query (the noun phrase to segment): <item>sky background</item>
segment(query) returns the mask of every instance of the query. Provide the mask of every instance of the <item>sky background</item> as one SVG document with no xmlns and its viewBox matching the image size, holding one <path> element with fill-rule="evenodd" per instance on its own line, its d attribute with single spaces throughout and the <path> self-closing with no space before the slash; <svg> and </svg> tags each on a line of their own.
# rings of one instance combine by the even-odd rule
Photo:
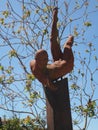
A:
<svg viewBox="0 0 98 130">
<path fill-rule="evenodd" d="M 89 5 L 88 11 L 89 9 L 89 15 L 88 18 L 91 23 L 92 23 L 92 27 L 86 30 L 85 36 L 86 40 L 85 38 L 85 43 L 90 43 L 91 41 L 94 45 L 96 49 L 96 50 L 93 55 L 94 55 L 98 56 L 98 28 L 97 30 L 98 26 L 98 12 L 96 12 L 90 13 L 91 12 L 94 10 L 95 10 L 95 6 L 98 6 L 98 0 L 89 0 L 90 4 Z M 78 48 L 77 46 L 73 46 L 73 50 L 77 50 L 77 52 L 80 51 L 82 55 L 83 58 L 85 55 L 84 50 L 86 50 L 86 45 L 80 44 L 82 43 L 82 39 L 76 37 L 75 39 L 75 43 L 79 43 L 79 44 Z M 79 29 L 81 29 L 80 23 L 82 22 L 81 19 L 79 20 L 74 22 L 69 26 L 67 27 L 65 35 L 73 34 L 73 29 L 75 24 L 78 28 Z M 88 130 L 97 130 L 98 128 L 98 119 L 95 119 L 91 121 L 90 125 Z M 17 13 L 22 14 L 22 12 L 20 10 L 20 4 L 16 4 L 15 0 L 11 0 L 11 2 L 14 8 L 17 12 Z M 98 71 L 97 71 L 94 77 L 94 79 L 97 83 L 95 84 L 97 84 L 95 93 L 93 98 L 96 99 L 98 99 L 98 84 L 97 80 L 98 76 Z M 0 46 L 0 55 L 3 56 L 7 54 L 8 54 L 8 50 L 9 50 L 11 49 L 5 46 L 5 48 Z M 0 11 L 4 10 L 5 8 L 5 6 L 6 0 L 0 0 Z M 16 62 L 16 60 L 13 60 L 13 65 L 18 67 L 15 67 L 15 71 L 17 71 L 17 73 L 22 69 L 19 69 L 20 66 Z M 6 114 L 7 115 L 10 117 L 12 115 L 10 115 L 11 113 L 4 111 L 0 110 L 0 114 L 1 116 Z M 73 17 L 78 17 L 82 15 L 82 10 L 80 10 L 75 13 Z M 2 60 L 2 64 L 6 65 L 9 64 L 8 57 Z M 29 62 L 31 59 L 31 57 L 24 62 L 26 62 L 26 66 L 28 66 L 28 70 L 30 73 Z M 92 71 L 96 66 L 98 67 L 95 62 L 92 62 L 91 65 Z M 59 6 L 61 9 L 62 4 L 62 0 L 60 1 L 59 2 Z M 72 9 L 74 5 L 72 4 L 73 2 L 71 1 L 70 11 Z M 81 79 L 78 83 L 79 86 L 83 85 L 82 84 Z M 79 66 L 79 63 L 78 63 L 76 59 L 75 60 L 75 64 L 78 64 L 77 66 Z M 51 57 L 49 49 L 48 51 L 49 57 Z M 61 46 L 62 45 L 64 44 L 62 43 L 66 42 L 62 40 Z M 22 106 L 20 104 L 19 108 L 20 110 Z M 2 41 L 0 38 L 0 42 L 2 43 Z M 49 45 L 47 45 L 47 48 L 49 48 Z M 94 36 L 97 37 L 95 40 Z M 42 93 L 44 92 L 41 89 Z M 20 48 L 21 52 L 22 54 L 22 51 Z M 61 18 L 60 15 L 59 18 Z M 19 82 L 15 83 L 18 84 L 18 83 Z M 17 42 L 19 41 L 14 41 Z M 89 92 L 89 87 L 88 90 Z M 38 2 L 40 2 L 39 0 Z M 75 130 L 77 130 L 76 128 Z M 80 31 L 81 33 L 81 30 Z"/>
</svg>

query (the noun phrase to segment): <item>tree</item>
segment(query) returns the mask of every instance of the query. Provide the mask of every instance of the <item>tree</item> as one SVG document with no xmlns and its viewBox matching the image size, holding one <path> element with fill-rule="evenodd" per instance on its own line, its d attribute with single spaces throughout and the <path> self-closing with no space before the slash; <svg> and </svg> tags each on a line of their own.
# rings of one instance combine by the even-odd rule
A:
<svg viewBox="0 0 98 130">
<path fill-rule="evenodd" d="M 74 70 L 68 75 L 69 81 L 70 94 L 71 102 L 73 117 L 73 122 L 74 128 L 77 126 L 79 130 L 83 128 L 86 130 L 88 128 L 89 122 L 92 118 L 97 118 L 98 114 L 98 97 L 96 97 L 96 91 L 98 83 L 97 79 L 98 73 L 98 65 L 97 49 L 98 45 L 96 45 L 97 40 L 98 36 L 98 33 L 96 29 L 96 20 L 98 9 L 98 0 L 91 1 L 87 0 L 81 0 L 77 1 L 77 0 L 72 1 L 68 0 L 67 1 L 61 0 L 60 1 L 56 0 L 53 1 L 49 0 L 14 0 L 16 1 L 10 0 L 3 0 L 0 4 L 1 5 L 0 12 L 0 43 L 1 41 L 0 48 L 0 98 L 1 100 L 0 105 L 0 109 L 13 112 L 13 117 L 17 113 L 26 114 L 30 114 L 33 118 L 37 120 L 45 117 L 45 97 L 43 93 L 42 85 L 37 81 L 30 71 L 29 64 L 30 60 L 34 58 L 35 53 L 38 49 L 43 48 L 50 52 L 49 47 L 50 49 L 49 41 L 51 28 L 52 16 L 53 7 L 58 6 L 59 10 L 59 20 L 57 25 L 59 30 L 59 36 L 58 40 L 59 40 L 62 47 L 67 37 L 70 33 L 75 36 L 75 40 L 73 48 L 74 52 L 75 62 Z M 41 122 L 38 123 L 43 127 L 46 126 Z M 49 62 L 51 62 L 51 56 L 49 53 Z M 83 123 L 81 126 L 81 121 Z"/>
</svg>

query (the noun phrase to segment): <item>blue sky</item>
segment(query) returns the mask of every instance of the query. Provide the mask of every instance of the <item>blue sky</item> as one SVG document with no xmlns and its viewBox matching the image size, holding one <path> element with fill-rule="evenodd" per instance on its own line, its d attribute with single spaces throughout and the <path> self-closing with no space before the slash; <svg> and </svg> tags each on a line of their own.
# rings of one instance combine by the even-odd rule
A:
<svg viewBox="0 0 98 130">
<path fill-rule="evenodd" d="M 98 6 L 98 0 L 89 0 L 90 4 L 89 3 L 88 13 L 89 11 L 88 21 L 92 23 L 92 26 L 88 28 L 87 26 L 86 30 L 85 35 L 84 34 L 85 40 L 84 42 L 81 38 L 81 37 L 75 37 L 75 43 L 78 43 L 78 46 L 73 46 L 73 51 L 76 51 L 75 64 L 78 67 L 73 70 L 77 73 L 77 69 L 80 65 L 80 64 L 77 60 L 78 55 L 77 57 L 78 52 L 80 52 L 82 56 L 82 58 L 85 57 L 85 53 L 84 52 L 87 48 L 87 44 L 91 42 L 92 42 L 96 50 L 97 51 L 93 52 L 91 59 L 92 61 L 90 65 L 90 67 L 93 71 L 94 70 L 96 66 L 98 69 L 98 63 L 97 65 L 95 61 L 93 63 L 93 59 L 94 55 L 98 56 L 98 28 L 97 30 L 98 23 L 97 18 L 98 20 L 98 8 L 96 8 L 97 10 L 97 12 L 89 13 L 95 10 L 95 6 Z M 64 35 L 67 37 L 70 33 L 73 34 L 73 29 L 75 26 L 78 27 L 78 31 L 80 32 L 80 36 L 81 36 L 82 31 L 81 31 L 83 28 L 84 27 L 82 23 L 83 23 L 83 20 L 85 21 L 85 19 L 81 19 L 79 20 L 77 20 L 67 26 L 66 30 Z M 10 0 L 10 1 L 14 8 L 17 12 L 17 13 L 22 14 L 21 10 L 20 12 L 21 5 L 19 4 L 14 0 Z M 14 70 L 17 75 L 20 73 L 21 69 L 19 64 L 17 60 L 15 59 L 13 59 L 12 63 L 15 68 L 15 70 Z M 94 79 L 96 83 L 96 90 L 93 99 L 98 99 L 98 83 L 97 79 L 98 75 L 98 70 L 94 76 Z M 98 119 L 94 120 L 93 119 L 88 130 L 96 130 L 98 127 Z M 7 47 L 7 46 L 3 49 L 4 48 L 0 46 L 0 55 L 4 56 L 4 55 L 9 53 L 10 48 Z M 78 11 L 71 15 L 70 14 L 70 18 L 75 18 L 79 17 L 84 13 L 82 12 L 84 8 L 82 10 L 78 10 Z M 0 11 L 5 9 L 5 4 L 6 0 L 0 0 Z M 6 66 L 9 64 L 9 57 L 5 57 L 2 61 L 2 64 Z M 29 72 L 30 72 L 29 63 L 32 57 L 30 57 L 24 61 L 26 65 Z M 71 0 L 71 2 L 69 11 L 71 14 L 74 7 L 74 1 Z M 20 46 L 19 51 L 21 52 L 22 56 L 23 54 L 26 55 L 24 50 L 26 49 L 24 46 L 23 50 Z M 61 0 L 59 2 L 59 9 L 64 8 L 64 5 L 62 6 L 63 1 Z M 82 81 L 80 77 L 77 85 L 82 86 L 85 82 L 82 83 Z M 10 117 L 9 112 L 2 111 L 0 114 L 3 115 L 6 113 L 7 116 L 7 113 Z M 65 39 L 61 41 L 61 45 L 63 46 L 63 44 L 65 41 Z M 18 84 L 21 88 L 22 84 L 21 82 L 21 84 L 17 82 L 15 85 Z M 48 43 L 46 46 L 46 49 L 50 48 L 49 47 Z M 48 50 L 49 57 L 51 57 L 50 54 L 50 50 Z M 88 91 L 89 94 L 90 92 L 90 91 L 89 87 L 87 87 Z M 21 109 L 22 105 L 20 105 L 19 109 Z M 59 18 L 62 19 L 62 18 L 59 14 Z M 18 45 L 14 46 L 17 48 L 18 48 Z M 88 81 L 90 77 L 88 75 Z M 22 91 L 23 89 L 24 88 L 19 89 Z M 81 2 L 81 0 L 78 1 L 78 2 Z M 1 42 L 2 44 L 2 40 L 0 40 Z M 17 40 L 14 42 L 18 42 Z M 42 92 L 42 88 L 40 91 Z M 69 2 L 69 0 L 66 1 Z M 88 55 L 87 59 L 89 57 Z M 65 11 L 64 9 L 63 11 Z M 15 87 L 14 89 L 16 89 Z M 16 28 L 17 30 L 17 27 Z M 94 38 L 95 37 L 97 38 Z M 82 67 L 81 68 L 82 70 Z M 89 86 L 89 83 L 88 84 Z"/>
</svg>

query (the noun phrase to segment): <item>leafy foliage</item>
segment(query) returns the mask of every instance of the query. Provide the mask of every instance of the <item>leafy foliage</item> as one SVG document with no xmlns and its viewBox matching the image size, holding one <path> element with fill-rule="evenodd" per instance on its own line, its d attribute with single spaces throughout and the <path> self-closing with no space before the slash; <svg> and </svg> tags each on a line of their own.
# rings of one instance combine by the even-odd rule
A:
<svg viewBox="0 0 98 130">
<path fill-rule="evenodd" d="M 36 130 L 45 130 L 38 125 L 37 124 L 35 119 L 31 119 L 28 115 L 25 119 L 19 119 L 16 117 L 9 119 L 5 119 L 7 120 L 2 121 L 2 125 L 0 125 L 0 130 L 33 130 L 31 129 Z"/>
<path fill-rule="evenodd" d="M 96 22 L 98 10 L 98 3 L 96 0 L 92 1 L 86 0 L 87 1 L 79 0 L 70 1 L 60 0 L 53 1 L 49 0 L 15 0 L 14 2 L 9 0 L 3 0 L 0 4 L 0 65 L 0 109 L 5 110 L 10 112 L 8 113 L 15 115 L 21 114 L 22 117 L 25 114 L 30 115 L 36 120 L 37 124 L 43 128 L 45 127 L 44 122 L 46 121 L 45 104 L 45 95 L 44 97 L 42 86 L 35 78 L 31 73 L 29 66 L 30 60 L 34 59 L 35 53 L 38 49 L 44 48 L 49 54 L 49 62 L 53 61 L 52 60 L 49 49 L 50 47 L 50 37 L 51 27 L 53 8 L 57 5 L 59 9 L 58 20 L 57 26 L 59 30 L 59 37 L 58 39 L 63 50 L 63 45 L 65 42 L 68 35 L 71 34 L 75 37 L 73 48 L 74 55 L 75 59 L 75 63 L 74 70 L 68 75 L 69 81 L 69 88 L 70 92 L 71 104 L 73 119 L 74 127 L 79 130 L 84 128 L 87 129 L 90 121 L 98 117 L 98 98 L 96 94 L 98 83 L 97 79 L 98 75 L 98 43 L 97 45 L 98 33 L 96 27 L 97 23 Z M 12 125 L 8 127 L 14 127 L 13 124 L 18 122 L 18 119 L 8 121 Z M 27 119 L 32 125 L 32 119 L 28 117 Z M 81 127 L 81 122 L 85 122 L 83 123 Z"/>
</svg>

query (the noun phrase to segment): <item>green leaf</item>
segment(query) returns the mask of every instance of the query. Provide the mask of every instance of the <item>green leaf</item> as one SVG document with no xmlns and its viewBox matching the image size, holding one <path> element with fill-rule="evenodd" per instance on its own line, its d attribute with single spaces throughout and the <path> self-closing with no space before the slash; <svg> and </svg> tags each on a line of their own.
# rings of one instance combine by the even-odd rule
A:
<svg viewBox="0 0 98 130">
<path fill-rule="evenodd" d="M 74 27 L 74 36 L 78 36 L 79 34 L 77 30 L 77 27 Z"/>
<path fill-rule="evenodd" d="M 30 94 L 30 99 L 36 99 L 40 98 L 40 94 L 38 92 L 34 91 L 34 92 Z"/>
<path fill-rule="evenodd" d="M 89 50 L 85 50 L 86 53 L 89 53 Z"/>
<path fill-rule="evenodd" d="M 28 9 L 25 13 L 26 13 L 27 17 L 30 17 L 31 13 Z"/>
<path fill-rule="evenodd" d="M 3 79 L 2 75 L 1 77 L 0 75 L 0 83 L 2 83 Z"/>
<path fill-rule="evenodd" d="M 91 22 L 85 22 L 84 25 L 88 27 L 92 26 Z"/>
<path fill-rule="evenodd" d="M 80 34 L 76 31 L 74 31 L 74 36 L 78 36 Z"/>
<path fill-rule="evenodd" d="M 11 67 L 10 65 L 6 71 L 8 74 L 12 74 L 11 73 L 13 69 L 12 65 Z"/>
<path fill-rule="evenodd" d="M 16 50 L 11 50 L 9 53 L 10 57 L 16 57 L 17 53 Z"/>
<path fill-rule="evenodd" d="M 95 112 L 96 102 L 94 101 L 89 101 L 87 105 L 88 115 L 90 117 L 91 117 L 95 116 Z"/>
<path fill-rule="evenodd" d="M 0 66 L 0 70 L 2 70 L 3 72 L 4 68 L 1 64 Z"/>
<path fill-rule="evenodd" d="M 0 18 L 0 23 L 3 24 L 4 24 L 4 18 Z"/>
<path fill-rule="evenodd" d="M 91 47 L 94 45 L 91 43 L 89 43 L 88 46 Z"/>
<path fill-rule="evenodd" d="M 10 84 L 14 82 L 14 76 L 10 76 L 8 80 L 7 78 L 7 83 Z"/>
<path fill-rule="evenodd" d="M 2 13 L 5 17 L 6 19 L 8 17 L 10 13 L 8 12 L 10 11 L 5 10 L 7 11 L 3 11 Z"/>
<path fill-rule="evenodd" d="M 57 27 L 58 29 L 61 25 L 61 23 L 59 22 L 57 22 Z"/>
<path fill-rule="evenodd" d="M 75 84 L 72 84 L 71 87 L 72 89 L 77 90 L 79 89 L 79 86 Z"/>
<path fill-rule="evenodd" d="M 77 125 L 79 122 L 76 120 L 74 120 L 73 123 L 75 125 Z"/>
<path fill-rule="evenodd" d="M 30 92 L 32 83 L 32 80 L 27 80 L 26 83 L 25 90 L 29 92 Z"/>
<path fill-rule="evenodd" d="M 36 9 L 35 12 L 37 15 L 39 13 L 39 9 Z"/>
<path fill-rule="evenodd" d="M 49 11 L 48 10 L 48 6 L 47 6 L 42 10 L 45 12 Z"/>
<path fill-rule="evenodd" d="M 24 12 L 23 19 L 27 19 L 25 18 L 30 17 L 31 13 L 29 10 L 27 10 Z"/>
<path fill-rule="evenodd" d="M 48 33 L 47 29 L 44 29 L 43 32 L 44 36 L 45 35 Z"/>
<path fill-rule="evenodd" d="M 27 74 L 27 79 L 32 80 L 36 79 L 34 78 L 36 77 L 32 74 Z"/>
</svg>

